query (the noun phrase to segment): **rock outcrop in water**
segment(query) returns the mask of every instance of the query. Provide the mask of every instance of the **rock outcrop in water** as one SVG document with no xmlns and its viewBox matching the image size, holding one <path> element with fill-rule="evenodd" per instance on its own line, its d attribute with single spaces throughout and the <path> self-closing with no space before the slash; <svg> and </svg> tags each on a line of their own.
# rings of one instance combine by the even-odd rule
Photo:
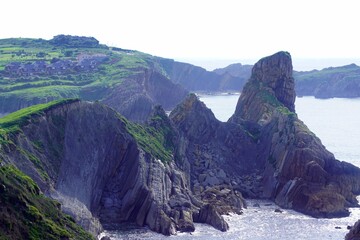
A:
<svg viewBox="0 0 360 240">
<path fill-rule="evenodd" d="M 357 206 L 355 195 L 360 193 L 360 169 L 350 164 L 336 160 L 333 155 L 325 149 L 321 142 L 297 117 L 294 107 L 295 94 L 292 73 L 291 56 L 285 52 L 281 52 L 263 59 L 254 66 L 251 78 L 246 85 L 237 105 L 236 111 L 230 121 L 239 124 L 250 122 L 258 124 L 258 141 L 260 148 L 256 161 L 265 162 L 265 170 L 263 174 L 263 197 L 274 199 L 277 204 L 283 207 L 294 209 L 316 217 L 322 217 L 343 216 L 348 214 L 347 207 L 352 206 Z"/>
<path fill-rule="evenodd" d="M 234 115 L 226 124 L 217 121 L 211 111 L 192 94 L 169 115 L 184 140 L 186 156 L 190 164 L 188 168 L 191 176 L 191 183 L 195 194 L 205 201 L 212 200 L 211 196 L 217 196 L 222 201 L 214 202 L 214 206 L 231 206 L 229 211 L 234 211 L 234 206 L 239 206 L 233 201 L 229 205 L 228 196 L 223 197 L 222 192 L 241 193 L 247 197 L 272 199 L 281 207 L 293 209 L 317 217 L 328 217 L 343 216 L 348 214 L 347 207 L 357 206 L 355 195 L 359 193 L 360 188 L 360 170 L 352 165 L 335 159 L 333 155 L 325 149 L 321 142 L 297 117 L 294 103 L 295 99 L 294 80 L 292 76 L 292 66 L 290 53 L 281 52 L 260 60 L 253 68 L 252 75 L 239 99 Z"/>
</svg>

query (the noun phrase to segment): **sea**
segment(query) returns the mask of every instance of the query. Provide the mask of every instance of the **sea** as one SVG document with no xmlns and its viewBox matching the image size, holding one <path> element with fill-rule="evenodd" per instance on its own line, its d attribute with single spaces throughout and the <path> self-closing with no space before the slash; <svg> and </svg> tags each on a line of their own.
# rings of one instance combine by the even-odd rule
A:
<svg viewBox="0 0 360 240">
<path fill-rule="evenodd" d="M 269 201 L 259 200 L 248 200 L 248 208 L 243 210 L 242 216 L 234 214 L 225 216 L 230 228 L 228 232 L 221 232 L 205 224 L 195 224 L 196 231 L 192 233 L 179 233 L 174 236 L 167 237 L 153 232 L 146 228 L 130 228 L 120 231 L 108 231 L 101 234 L 99 238 L 105 235 L 109 236 L 112 240 L 129 239 L 164 239 L 168 240 L 183 239 L 188 240 L 192 239 L 205 240 L 231 239 L 246 240 L 336 240 L 343 239 L 348 231 L 347 227 L 353 225 L 360 217 L 360 209 L 356 208 L 350 209 L 351 213 L 349 217 L 329 219 L 316 219 L 288 209 L 282 209 L 282 214 L 274 211 L 278 206 Z M 349 162 L 360 167 L 360 98 L 352 99 L 335 98 L 329 99 L 317 99 L 313 97 L 302 97 L 296 99 L 295 108 L 298 116 L 321 140 L 324 146 L 340 160 Z M 239 97 L 239 93 L 225 93 L 221 94 L 211 95 L 198 94 L 199 98 L 213 111 L 217 119 L 225 122 L 233 114 Z"/>
</svg>

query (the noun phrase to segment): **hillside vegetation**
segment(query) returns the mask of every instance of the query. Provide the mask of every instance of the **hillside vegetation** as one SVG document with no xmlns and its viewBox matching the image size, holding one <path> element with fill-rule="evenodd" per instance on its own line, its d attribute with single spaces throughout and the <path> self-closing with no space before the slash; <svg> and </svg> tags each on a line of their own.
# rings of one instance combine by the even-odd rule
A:
<svg viewBox="0 0 360 240">
<path fill-rule="evenodd" d="M 99 100 L 103 98 L 107 91 L 123 81 L 127 77 L 134 75 L 144 68 L 150 68 L 149 62 L 151 62 L 152 56 L 135 51 L 124 50 L 117 48 L 110 48 L 106 46 L 98 44 L 93 38 L 87 38 L 64 36 L 59 36 L 49 41 L 38 39 L 6 39 L 0 40 L 0 97 L 3 101 L 0 107 L 0 112 L 10 112 L 21 108 L 21 106 L 13 106 L 12 100 L 25 105 L 33 105 L 30 103 L 41 103 L 60 98 L 70 98 L 79 97 L 86 100 Z"/>
<path fill-rule="evenodd" d="M 9 113 L 28 106 L 63 98 L 78 98 L 93 101 L 98 100 L 106 102 L 120 112 L 123 110 L 121 104 L 125 103 L 125 99 L 116 97 L 126 91 L 127 96 L 126 100 L 132 102 L 124 111 L 131 111 L 135 102 L 141 97 L 150 106 L 161 103 L 161 93 L 156 92 L 158 86 L 152 86 L 153 79 L 150 83 L 148 79 L 156 73 L 156 77 L 169 81 L 160 90 L 172 93 L 175 101 L 168 101 L 169 105 L 164 108 L 172 108 L 188 94 L 185 90 L 171 82 L 158 62 L 156 57 L 140 52 L 102 45 L 95 39 L 91 37 L 83 37 L 60 35 L 50 40 L 13 38 L 0 40 L 0 113 Z"/>
<path fill-rule="evenodd" d="M 94 238 L 75 223 L 74 219 L 67 215 L 61 212 L 59 203 L 46 197 L 40 192 L 39 188 L 33 180 L 24 174 L 15 167 L 11 165 L 0 166 L 0 239 L 8 239 L 10 240 L 21 239 L 81 239 L 86 240 Z"/>
</svg>

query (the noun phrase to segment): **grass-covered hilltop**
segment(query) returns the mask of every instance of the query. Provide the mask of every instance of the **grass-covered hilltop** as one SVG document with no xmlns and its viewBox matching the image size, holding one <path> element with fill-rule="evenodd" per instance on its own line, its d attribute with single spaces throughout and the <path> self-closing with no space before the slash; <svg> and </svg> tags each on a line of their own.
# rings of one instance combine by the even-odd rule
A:
<svg viewBox="0 0 360 240">
<path fill-rule="evenodd" d="M 157 57 L 137 51 L 102 45 L 94 38 L 63 35 L 59 35 L 50 40 L 20 38 L 0 39 L 0 114 L 9 113 L 28 106 L 63 98 L 78 98 L 92 101 L 99 100 L 111 106 L 130 119 L 137 121 L 144 121 L 154 105 L 159 104 L 163 106 L 168 111 L 177 105 L 187 94 L 187 90 L 202 90 L 211 91 L 235 89 L 239 89 L 245 81 L 244 77 L 234 77 L 227 74 L 218 74 L 214 72 L 209 72 L 202 68 L 168 59 Z"/>
<path fill-rule="evenodd" d="M 67 97 L 81 96 L 87 99 L 101 98 L 103 94 L 101 91 L 90 91 L 93 86 L 101 89 L 110 87 L 115 83 L 111 81 L 116 76 L 122 78 L 133 74 L 130 68 L 140 66 L 142 62 L 134 57 L 129 62 L 126 53 L 119 51 L 118 55 L 113 54 L 107 47 L 98 43 L 98 41 L 92 38 L 63 36 L 58 36 L 49 41 L 41 39 L 6 39 L 0 40 L 1 98 L 6 99 L 15 98 L 23 100 L 41 102 L 45 100 Z M 113 69 L 122 64 L 124 66 L 121 71 Z M 142 59 L 146 57 L 144 56 L 138 58 Z M 117 79 L 117 83 L 121 82 Z"/>
<path fill-rule="evenodd" d="M 141 52 L 108 47 L 100 44 L 97 40 L 91 37 L 84 37 L 60 35 L 50 40 L 17 38 L 0 40 L 0 113 L 12 112 L 27 106 L 63 98 L 78 98 L 93 101 L 98 100 L 106 102 L 128 117 L 140 121 L 144 119 L 144 115 L 148 114 L 154 104 L 162 104 L 166 108 L 172 108 L 188 93 L 179 86 L 173 84 L 168 78 L 164 70 L 160 65 L 155 57 Z M 143 105 L 144 113 L 133 113 L 133 109 L 139 104 Z M 173 97 L 165 102 L 161 92 L 171 92 Z M 155 86 L 157 82 L 166 82 L 159 87 Z"/>
</svg>

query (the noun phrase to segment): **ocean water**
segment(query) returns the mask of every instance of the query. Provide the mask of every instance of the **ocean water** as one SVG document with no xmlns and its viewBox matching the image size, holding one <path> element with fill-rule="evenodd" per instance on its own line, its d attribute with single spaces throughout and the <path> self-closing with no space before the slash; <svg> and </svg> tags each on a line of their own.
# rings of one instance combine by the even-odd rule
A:
<svg viewBox="0 0 360 240">
<path fill-rule="evenodd" d="M 351 213 L 350 217 L 331 219 L 315 219 L 291 210 L 283 210 L 282 214 L 273 211 L 278 207 L 269 201 L 259 200 L 249 200 L 247 208 L 242 215 L 230 215 L 225 217 L 229 224 L 230 230 L 224 233 L 204 224 L 195 224 L 196 229 L 194 233 L 180 233 L 174 236 L 168 237 L 150 231 L 146 228 L 137 228 L 124 231 L 110 231 L 104 233 L 113 240 L 126 239 L 183 239 L 188 240 L 192 239 L 207 240 L 227 239 L 250 240 L 307 240 L 311 239 L 318 240 L 335 240 L 344 239 L 345 234 L 348 232 L 347 227 L 355 223 L 360 217 L 360 209 L 350 209 Z M 337 98 L 322 100 L 311 97 L 296 98 L 296 111 L 299 117 L 321 140 L 328 150 L 334 153 L 335 157 L 341 160 L 350 162 L 360 167 L 360 99 L 341 99 Z M 212 110 L 217 118 L 222 121 L 227 121 L 233 113 L 235 109 L 239 94 L 222 94 L 218 95 L 200 95 L 200 99 Z M 254 206 L 257 202 L 260 206 L 260 208 Z"/>
</svg>

